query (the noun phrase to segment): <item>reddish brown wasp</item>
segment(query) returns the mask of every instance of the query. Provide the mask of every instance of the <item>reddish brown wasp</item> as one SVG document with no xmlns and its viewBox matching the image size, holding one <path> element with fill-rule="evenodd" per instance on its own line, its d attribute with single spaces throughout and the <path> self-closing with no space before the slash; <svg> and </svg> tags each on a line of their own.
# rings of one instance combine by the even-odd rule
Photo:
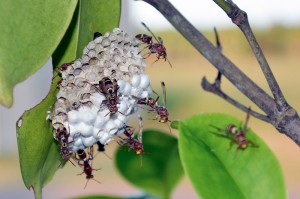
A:
<svg viewBox="0 0 300 199">
<path fill-rule="evenodd" d="M 136 130 L 132 127 L 125 125 L 124 135 L 126 136 L 126 138 L 122 138 L 119 144 L 125 146 L 129 146 L 129 147 L 128 151 L 133 150 L 134 150 L 136 154 L 140 156 L 141 164 L 142 166 L 142 154 L 146 154 L 146 152 L 144 152 L 142 141 L 142 137 L 143 125 L 142 118 L 139 114 L 138 116 L 139 124 L 139 130 L 138 137 L 136 140 L 134 137 L 134 130 Z"/>
<path fill-rule="evenodd" d="M 259 146 L 252 141 L 246 138 L 246 133 L 248 129 L 247 126 L 249 121 L 250 115 L 250 107 L 247 113 L 245 122 L 243 127 L 241 128 L 240 126 L 240 128 L 233 124 L 231 124 L 227 125 L 226 130 L 218 128 L 219 127 L 211 126 L 217 129 L 221 132 L 223 132 L 226 134 L 224 135 L 216 134 L 219 136 L 226 137 L 230 139 L 231 140 L 230 145 L 230 149 L 234 143 L 237 144 L 237 150 L 243 150 L 247 148 L 250 145 L 254 147 L 258 147 Z"/>
<path fill-rule="evenodd" d="M 86 177 L 87 181 L 84 188 L 86 188 L 87 185 L 90 179 L 94 180 L 95 181 L 100 184 L 101 184 L 100 182 L 95 179 L 92 173 L 93 170 L 97 171 L 101 169 L 93 169 L 92 166 L 92 160 L 94 159 L 93 152 L 93 146 L 91 146 L 90 148 L 89 146 L 89 150 L 87 153 L 83 150 L 81 149 L 76 152 L 74 158 L 76 159 L 79 166 L 83 167 L 83 172 L 77 175 L 87 174 L 86 175 Z M 78 157 L 76 155 L 77 153 Z"/>
<path fill-rule="evenodd" d="M 148 97 L 144 98 L 140 98 L 133 96 L 137 101 L 136 103 L 140 105 L 146 105 L 150 107 L 152 109 L 149 111 L 153 111 L 154 109 L 157 105 L 158 99 L 159 99 L 159 95 L 156 92 L 152 91 L 158 96 L 155 98 Z"/>
<path fill-rule="evenodd" d="M 166 87 L 164 82 L 162 80 L 161 84 L 163 92 L 163 106 L 160 106 L 156 103 L 154 107 L 154 110 L 157 114 L 155 119 L 159 119 L 157 120 L 162 123 L 166 123 L 170 121 L 168 118 L 168 114 L 169 116 L 166 106 Z"/>
<path fill-rule="evenodd" d="M 58 145 L 60 149 L 61 157 L 62 155 L 63 160 L 71 162 L 75 167 L 74 162 L 70 161 L 70 153 L 71 153 L 68 147 L 69 144 L 73 142 L 68 142 L 69 135 L 70 135 L 66 128 L 65 127 L 61 127 L 57 129 L 55 136 L 56 140 L 58 140 L 59 144 Z M 60 163 L 59 167 L 61 165 Z"/>
<path fill-rule="evenodd" d="M 57 129 L 55 136 L 56 140 L 58 140 L 61 153 L 62 156 L 64 160 L 69 160 L 70 158 L 70 152 L 68 146 L 69 143 L 70 145 L 70 142 L 68 142 L 69 134 L 69 133 L 65 127 L 61 127 Z"/>
<path fill-rule="evenodd" d="M 58 67 L 57 71 L 58 69 L 58 72 L 62 73 L 61 72 L 66 70 L 68 67 L 69 66 L 75 62 L 71 62 L 69 63 L 65 63 Z"/>
<path fill-rule="evenodd" d="M 67 70 L 68 66 L 69 66 L 74 63 L 73 61 L 69 63 L 65 63 L 58 67 L 57 68 L 58 74 L 55 75 L 52 79 L 52 80 L 58 75 L 61 77 L 62 72 L 66 70 Z M 60 79 L 57 84 L 57 88 L 59 88 L 61 84 L 62 80 L 63 79 Z"/>
<path fill-rule="evenodd" d="M 152 109 L 149 111 L 153 111 L 156 112 L 157 115 L 156 116 L 154 119 L 154 120 L 158 120 L 161 123 L 166 123 L 171 121 L 168 119 L 168 115 L 169 115 L 168 111 L 166 107 L 166 87 L 164 82 L 162 80 L 161 84 L 163 92 L 163 106 L 160 106 L 158 103 L 159 96 L 156 97 L 158 98 L 147 98 L 137 99 L 137 104 L 147 105 Z M 168 126 L 171 132 L 171 130 L 169 124 Z"/>
<path fill-rule="evenodd" d="M 111 80 L 111 79 L 107 77 L 103 77 L 99 82 L 99 88 L 97 87 L 95 87 L 98 92 L 104 95 L 106 99 L 102 101 L 102 103 L 100 107 L 101 109 L 104 105 L 105 106 L 109 109 L 109 113 L 107 115 L 110 113 L 110 114 L 114 114 L 118 112 L 122 114 L 122 113 L 118 111 L 118 107 L 117 106 L 119 98 L 117 92 L 119 88 L 116 79 Z"/>
<path fill-rule="evenodd" d="M 144 55 L 144 59 L 148 57 L 152 54 L 156 54 L 156 60 L 154 63 L 158 61 L 159 59 L 163 59 L 168 62 L 172 69 L 172 66 L 170 62 L 167 58 L 167 55 L 165 46 L 163 45 L 163 41 L 161 37 L 156 37 L 146 24 L 142 22 L 142 25 L 150 32 L 152 36 L 149 36 L 145 34 L 139 34 L 135 36 L 136 38 L 146 44 L 146 47 L 141 50 L 142 51 L 147 48 L 149 49 L 149 52 Z M 153 38 L 155 39 L 157 43 L 155 43 L 153 42 Z"/>
<path fill-rule="evenodd" d="M 106 98 L 106 100 L 103 100 L 101 106 L 107 106 L 111 114 L 116 114 L 114 113 L 118 112 L 117 103 L 119 97 L 117 94 L 119 87 L 115 78 L 113 81 L 108 78 L 109 77 L 105 77 L 100 81 L 99 82 L 99 87 L 101 92 Z"/>
</svg>

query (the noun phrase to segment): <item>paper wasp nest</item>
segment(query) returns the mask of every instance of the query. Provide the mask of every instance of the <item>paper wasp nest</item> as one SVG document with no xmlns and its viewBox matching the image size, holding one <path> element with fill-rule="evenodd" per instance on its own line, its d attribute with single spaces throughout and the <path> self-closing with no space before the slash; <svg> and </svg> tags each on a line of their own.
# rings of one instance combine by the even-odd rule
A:
<svg viewBox="0 0 300 199">
<path fill-rule="evenodd" d="M 137 98 L 143 98 L 148 97 L 151 93 L 150 81 L 149 77 L 143 73 L 146 66 L 143 58 L 139 52 L 138 41 L 130 39 L 127 33 L 117 28 L 111 33 L 108 33 L 93 40 L 84 48 L 82 57 L 76 60 L 61 71 L 62 80 L 60 84 L 56 102 L 52 109 L 51 117 L 54 130 L 54 138 L 57 139 L 56 134 L 59 129 L 65 128 L 67 131 L 67 142 L 70 153 L 91 146 L 99 140 L 102 144 L 106 144 L 113 139 L 111 136 L 121 134 L 124 130 L 125 125 L 128 121 L 130 116 L 138 110 L 136 104 Z M 117 91 L 117 104 L 118 112 L 112 114 L 109 109 L 108 105 L 103 104 L 103 100 L 106 100 L 105 95 L 99 91 L 99 83 L 105 76 L 113 81 L 115 79 L 119 87 Z"/>
</svg>

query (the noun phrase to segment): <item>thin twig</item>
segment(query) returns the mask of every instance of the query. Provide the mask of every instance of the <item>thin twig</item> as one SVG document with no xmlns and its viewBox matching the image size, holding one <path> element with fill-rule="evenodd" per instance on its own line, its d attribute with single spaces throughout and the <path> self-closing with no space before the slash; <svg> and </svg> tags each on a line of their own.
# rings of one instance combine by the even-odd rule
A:
<svg viewBox="0 0 300 199">
<path fill-rule="evenodd" d="M 240 103 L 232 98 L 222 91 L 216 82 L 212 83 L 208 82 L 208 81 L 205 76 L 204 78 L 203 76 L 201 84 L 203 89 L 214 94 L 215 94 L 220 97 L 226 101 L 230 103 L 234 106 L 245 112 L 249 111 L 247 110 L 250 108 Z M 270 119 L 266 116 L 252 110 L 249 113 L 253 116 L 257 118 L 266 122 L 270 123 Z"/>
<path fill-rule="evenodd" d="M 222 8 L 227 15 L 231 18 L 232 22 L 238 26 L 243 33 L 247 40 L 259 64 L 268 83 L 276 103 L 279 114 L 285 112 L 288 107 L 288 105 L 282 92 L 274 76 L 270 67 L 255 37 L 251 28 L 248 20 L 247 13 L 242 10 L 235 4 L 230 0 L 224 1 L 226 0 L 214 0 L 214 2 Z"/>
<path fill-rule="evenodd" d="M 209 40 L 205 38 L 203 34 L 198 31 L 169 1 L 165 0 L 143 0 L 153 6 L 166 17 L 173 26 L 211 63 L 236 87 L 254 103 L 265 112 L 268 116 L 272 117 L 276 109 L 276 105 L 271 97 L 262 89 L 257 85 L 250 79 L 236 66 L 217 49 Z"/>
<path fill-rule="evenodd" d="M 185 18 L 169 1 L 165 0 L 142 0 L 148 3 L 158 10 L 202 55 L 212 64 L 237 88 L 254 103 L 265 112 L 269 119 L 271 124 L 280 132 L 285 134 L 291 138 L 296 143 L 300 146 L 300 119 L 295 109 L 285 102 L 284 96 L 280 94 L 281 91 L 273 87 L 277 84 L 269 83 L 272 88 L 272 92 L 275 90 L 273 95 L 276 95 L 276 103 L 272 97 L 271 97 L 240 70 L 215 47 L 189 22 Z M 214 1 L 225 5 L 225 12 L 231 10 L 234 17 L 238 13 L 230 7 L 231 0 L 223 1 L 225 0 L 214 0 Z M 282 103 L 283 107 L 278 108 Z M 271 80 L 268 76 L 267 81 Z M 239 20 L 239 18 L 234 18 L 235 20 Z M 278 112 L 283 109 L 283 112 Z"/>
<path fill-rule="evenodd" d="M 253 111 L 246 106 L 242 104 L 236 100 L 232 98 L 222 91 L 221 86 L 221 79 L 222 75 L 218 70 L 217 76 L 214 82 L 215 83 L 211 83 L 205 78 L 207 77 L 203 77 L 202 82 L 201 84 L 203 89 L 207 91 L 217 95 L 241 110 L 245 112 L 247 112 L 253 116 L 266 122 L 270 122 L 270 119 L 266 116 L 254 111 Z M 222 47 L 217 30 L 214 28 L 216 44 L 217 49 L 220 51 L 222 51 Z"/>
</svg>

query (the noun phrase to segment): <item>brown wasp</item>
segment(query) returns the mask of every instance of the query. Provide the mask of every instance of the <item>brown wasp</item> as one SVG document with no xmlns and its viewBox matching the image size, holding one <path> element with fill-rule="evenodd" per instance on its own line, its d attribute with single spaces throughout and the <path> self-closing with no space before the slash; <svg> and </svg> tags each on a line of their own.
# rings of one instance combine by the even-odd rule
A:
<svg viewBox="0 0 300 199">
<path fill-rule="evenodd" d="M 55 75 L 52 79 L 52 80 L 58 75 L 61 77 L 62 72 L 66 70 L 67 70 L 68 66 L 69 66 L 74 63 L 73 61 L 68 63 L 63 63 L 61 66 L 57 67 L 58 74 Z M 60 79 L 57 84 L 57 88 L 59 88 L 61 84 L 61 82 L 64 80 Z"/>
<path fill-rule="evenodd" d="M 55 138 L 59 143 L 58 145 L 60 149 L 60 153 L 63 159 L 63 160 L 71 162 L 74 166 L 75 166 L 73 162 L 70 159 L 70 155 L 71 153 L 68 147 L 69 144 L 73 142 L 68 142 L 69 135 L 70 135 L 66 128 L 65 127 L 61 127 L 57 129 L 55 136 Z M 58 166 L 60 167 L 62 163 Z"/>
<path fill-rule="evenodd" d="M 117 94 L 119 87 L 115 78 L 113 81 L 107 77 L 105 77 L 100 81 L 99 82 L 99 87 L 101 92 L 106 98 L 106 100 L 103 100 L 101 105 L 107 106 L 111 114 L 114 114 L 119 111 L 118 110 L 117 105 L 117 101 L 119 97 Z"/>
<path fill-rule="evenodd" d="M 146 105 L 150 107 L 152 109 L 149 111 L 152 111 L 156 113 L 156 117 L 152 120 L 157 120 L 161 123 L 166 123 L 171 121 L 168 118 L 169 113 L 166 107 L 166 87 L 164 82 L 162 80 L 161 84 L 163 92 L 163 106 L 160 106 L 158 103 L 159 96 L 158 95 L 156 99 L 149 97 L 150 98 L 145 98 L 137 99 L 137 104 Z M 169 124 L 168 126 L 171 132 L 171 130 Z"/>
<path fill-rule="evenodd" d="M 105 106 L 109 109 L 109 113 L 107 113 L 107 116 L 110 112 L 110 114 L 114 114 L 118 112 L 122 114 L 122 113 L 118 111 L 118 107 L 117 106 L 119 98 L 117 92 L 119 88 L 116 79 L 111 80 L 111 79 L 107 77 L 103 77 L 99 82 L 99 88 L 97 87 L 95 87 L 98 92 L 104 95 L 106 99 L 102 101 L 102 103 L 100 107 L 101 109 L 104 105 Z"/>
<path fill-rule="evenodd" d="M 247 126 L 249 121 L 250 115 L 250 111 L 251 109 L 249 108 L 247 113 L 245 122 L 243 127 L 237 127 L 236 125 L 232 124 L 227 125 L 226 129 L 225 130 L 214 126 L 211 126 L 217 129 L 221 132 L 223 132 L 226 134 L 224 135 L 216 134 L 219 136 L 226 137 L 230 139 L 231 140 L 229 149 L 231 148 L 233 144 L 237 144 L 237 150 L 243 150 L 247 148 L 249 146 L 257 147 L 259 146 L 252 141 L 246 138 L 246 133 L 248 129 Z"/>
<path fill-rule="evenodd" d="M 156 54 L 156 61 L 154 61 L 154 63 L 158 61 L 159 59 L 163 59 L 168 62 L 172 69 L 172 66 L 170 62 L 167 58 L 167 55 L 165 46 L 163 45 L 163 41 L 161 37 L 156 37 L 146 24 L 142 22 L 142 25 L 150 32 L 152 36 L 149 36 L 145 34 L 139 34 L 134 37 L 146 44 L 146 47 L 141 50 L 142 51 L 147 48 L 148 48 L 150 52 L 146 53 L 143 58 L 145 58 L 144 59 L 148 57 L 152 54 Z M 155 39 L 157 43 L 155 43 L 153 42 L 153 38 Z"/>
<path fill-rule="evenodd" d="M 125 138 L 121 138 L 121 140 L 119 143 L 120 145 L 125 146 L 129 146 L 129 147 L 128 151 L 133 150 L 134 150 L 136 154 L 140 156 L 141 166 L 142 164 L 142 154 L 144 154 L 147 152 L 144 152 L 142 141 L 142 137 L 143 125 L 142 118 L 139 114 L 138 116 L 139 124 L 139 130 L 138 137 L 136 140 L 134 137 L 134 128 L 126 125 L 124 126 L 124 130 L 123 134 L 127 137 Z"/>
<path fill-rule="evenodd" d="M 87 185 L 90 179 L 94 180 L 95 181 L 100 184 L 101 184 L 100 182 L 95 179 L 92 173 L 93 170 L 97 171 L 101 169 L 93 169 L 92 166 L 92 160 L 94 159 L 93 152 L 93 146 L 91 146 L 90 148 L 89 146 L 89 150 L 87 153 L 83 150 L 81 149 L 76 152 L 74 158 L 76 159 L 79 166 L 83 167 L 83 172 L 77 175 L 87 174 L 86 175 L 86 177 L 87 181 L 84 188 L 86 188 Z M 76 155 L 77 153 L 78 157 Z"/>
<path fill-rule="evenodd" d="M 66 128 L 65 127 L 61 127 L 57 129 L 55 136 L 56 140 L 58 140 L 60 149 L 60 153 L 61 153 L 63 159 L 65 160 L 69 160 L 70 158 L 70 152 L 68 146 L 71 142 L 68 142 L 69 135 L 70 135 Z"/>
<path fill-rule="evenodd" d="M 59 66 L 57 70 L 58 70 L 59 73 L 62 73 L 62 71 L 65 71 L 68 67 L 69 66 L 75 62 L 71 62 L 69 63 L 64 63 L 60 66 Z"/>
<path fill-rule="evenodd" d="M 162 80 L 161 84 L 163 92 L 163 106 L 161 106 L 156 103 L 154 107 L 154 110 L 157 114 L 155 119 L 159 119 L 157 120 L 162 123 L 166 123 L 170 121 L 168 118 L 169 113 L 168 112 L 166 106 L 166 87 L 164 82 Z"/>
</svg>

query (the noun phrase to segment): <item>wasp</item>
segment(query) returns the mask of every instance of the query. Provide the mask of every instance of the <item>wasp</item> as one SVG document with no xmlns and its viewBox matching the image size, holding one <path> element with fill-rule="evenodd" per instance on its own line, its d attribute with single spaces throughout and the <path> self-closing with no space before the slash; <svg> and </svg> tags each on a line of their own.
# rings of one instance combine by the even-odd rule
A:
<svg viewBox="0 0 300 199">
<path fill-rule="evenodd" d="M 121 140 L 119 143 L 120 145 L 125 146 L 129 146 L 129 147 L 128 151 L 133 150 L 134 150 L 136 154 L 140 156 L 141 164 L 142 166 L 142 154 L 146 154 L 146 152 L 144 152 L 144 149 L 142 141 L 142 137 L 143 125 L 142 118 L 139 114 L 138 116 L 139 124 L 139 130 L 137 139 L 134 138 L 134 128 L 126 125 L 124 126 L 124 130 L 123 134 L 127 137 L 121 139 Z"/>
<path fill-rule="evenodd" d="M 117 105 L 119 97 L 117 93 L 119 87 L 117 83 L 116 79 L 114 79 L 112 80 L 107 77 L 105 77 L 100 81 L 99 82 L 99 86 L 101 93 L 105 96 L 106 100 L 103 100 L 101 106 L 107 106 L 110 112 L 110 114 L 114 114 L 118 112 L 118 108 Z"/>
<path fill-rule="evenodd" d="M 83 172 L 77 175 L 81 175 L 84 173 L 86 176 L 87 181 L 84 188 L 86 188 L 87 185 L 89 181 L 90 180 L 92 179 L 93 180 L 100 184 L 101 184 L 100 182 L 95 179 L 92 173 L 93 170 L 97 171 L 101 169 L 93 169 L 92 166 L 92 160 L 94 159 L 93 152 L 93 146 L 92 146 L 88 148 L 90 149 L 89 150 L 86 154 L 85 150 L 83 150 L 81 149 L 76 152 L 74 158 L 76 159 L 79 166 L 83 167 Z M 77 157 L 76 155 L 77 153 Z"/>
<path fill-rule="evenodd" d="M 141 24 L 149 31 L 152 36 L 151 36 L 144 34 L 138 34 L 134 37 L 147 45 L 146 46 L 146 47 L 141 50 L 142 51 L 146 48 L 150 49 L 149 50 L 149 52 L 145 54 L 143 58 L 145 59 L 149 57 L 151 54 L 155 54 L 157 59 L 154 62 L 154 63 L 158 61 L 159 59 L 163 59 L 168 62 L 171 68 L 172 68 L 172 66 L 170 62 L 167 58 L 167 55 L 165 46 L 163 45 L 163 41 L 161 37 L 156 37 L 146 24 L 142 22 Z M 153 38 L 155 39 L 156 43 L 154 41 L 153 43 Z"/>
<path fill-rule="evenodd" d="M 63 127 L 58 128 L 55 135 L 55 139 L 58 140 L 60 149 L 60 153 L 61 153 L 63 159 L 65 160 L 69 160 L 70 158 L 70 152 L 68 146 L 71 142 L 68 142 L 69 135 L 70 135 L 66 128 L 64 127 Z"/>
<path fill-rule="evenodd" d="M 58 73 L 54 76 L 53 75 L 52 82 L 54 78 L 58 75 L 60 77 L 62 76 L 62 72 L 66 70 L 67 70 L 68 66 L 72 65 L 74 62 L 74 61 L 68 63 L 64 63 L 60 66 L 58 67 L 57 68 Z M 57 85 L 57 89 L 58 87 L 59 89 L 63 80 L 62 78 L 58 81 Z"/>
<path fill-rule="evenodd" d="M 233 144 L 237 144 L 237 150 L 243 150 L 247 148 L 249 146 L 257 147 L 259 146 L 252 141 L 247 138 L 246 137 L 246 133 L 248 129 L 247 126 L 249 121 L 250 115 L 250 111 L 251 109 L 249 108 L 247 113 L 245 122 L 243 126 L 244 127 L 237 127 L 236 125 L 232 124 L 228 124 L 225 130 L 218 127 L 212 126 L 213 127 L 217 129 L 221 132 L 223 132 L 226 134 L 224 135 L 219 135 L 218 133 L 218 136 L 224 136 L 230 139 L 231 139 L 230 146 L 229 150 L 231 148 Z"/>
<path fill-rule="evenodd" d="M 65 127 L 59 128 L 57 130 L 55 135 L 55 139 L 60 143 L 58 145 L 60 149 L 60 153 L 63 159 L 63 160 L 71 162 L 74 166 L 75 166 L 73 162 L 70 159 L 71 156 L 70 155 L 71 153 L 68 146 L 70 146 L 68 145 L 74 141 L 70 142 L 68 140 L 70 134 L 69 133 Z M 60 167 L 62 163 L 58 166 Z"/>
<path fill-rule="evenodd" d="M 150 107 L 152 109 L 149 111 L 152 111 L 156 113 L 156 117 L 152 120 L 157 120 L 161 123 L 165 123 L 170 122 L 169 117 L 168 119 L 169 114 L 167 109 L 166 106 L 166 87 L 164 82 L 162 80 L 161 85 L 163 92 L 163 104 L 162 106 L 158 104 L 159 95 L 155 99 L 150 97 L 149 98 L 145 98 L 137 99 L 137 104 L 146 105 Z M 168 126 L 170 130 L 170 126 L 168 124 Z"/>
<path fill-rule="evenodd" d="M 117 92 L 119 88 L 119 86 L 116 79 L 111 80 L 111 79 L 107 77 L 103 77 L 99 82 L 98 87 L 95 87 L 97 91 L 105 96 L 105 100 L 103 100 L 100 106 L 101 109 L 104 105 L 105 106 L 109 109 L 109 112 L 106 114 L 114 114 L 118 112 L 122 114 L 122 113 L 118 111 L 118 107 L 117 106 L 119 98 L 119 96 Z"/>
</svg>

